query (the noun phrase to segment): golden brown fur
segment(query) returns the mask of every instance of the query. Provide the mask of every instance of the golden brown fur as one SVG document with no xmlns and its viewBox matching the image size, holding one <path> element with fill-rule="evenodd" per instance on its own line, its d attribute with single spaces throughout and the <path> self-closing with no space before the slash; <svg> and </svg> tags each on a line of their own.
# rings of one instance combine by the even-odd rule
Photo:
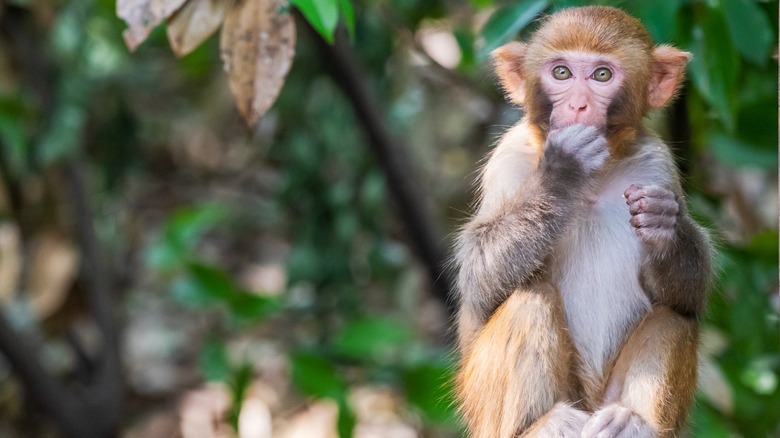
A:
<svg viewBox="0 0 780 438">
<path fill-rule="evenodd" d="M 459 397 L 462 401 L 464 417 L 469 423 L 473 437 L 512 436 L 519 430 L 525 429 L 552 408 L 557 401 L 568 398 L 569 379 L 572 362 L 572 346 L 566 330 L 560 300 L 556 290 L 541 290 L 552 286 L 541 284 L 535 289 L 513 294 L 496 311 L 473 344 L 464 351 L 458 386 Z M 529 381 L 536 386 L 518 387 Z M 539 331 L 540 326 L 550 330 Z M 485 367 L 490 362 L 493 366 Z"/>
</svg>

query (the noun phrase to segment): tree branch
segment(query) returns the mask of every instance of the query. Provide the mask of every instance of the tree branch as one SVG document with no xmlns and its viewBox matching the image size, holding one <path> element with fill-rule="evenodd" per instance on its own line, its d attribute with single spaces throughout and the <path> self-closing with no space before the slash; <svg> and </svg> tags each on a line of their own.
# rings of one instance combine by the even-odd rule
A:
<svg viewBox="0 0 780 438">
<path fill-rule="evenodd" d="M 24 334 L 13 330 L 0 311 L 0 348 L 31 399 L 55 420 L 64 435 L 81 438 L 101 438 L 113 436 L 117 433 L 122 395 L 122 383 L 116 322 L 110 284 L 110 277 L 103 263 L 93 225 L 93 217 L 89 202 L 89 193 L 82 178 L 83 170 L 77 154 L 66 166 L 66 178 L 70 195 L 73 221 L 81 254 L 81 278 L 85 280 L 89 304 L 101 337 L 101 349 L 90 368 L 92 371 L 82 383 L 69 384 L 48 373 L 41 364 L 37 345 Z M 39 47 L 44 38 L 35 37 L 33 24 L 28 12 L 24 8 L 7 7 L 0 17 L 0 28 L 9 41 L 13 59 L 25 78 L 56 78 L 56 69 L 39 56 L 46 51 Z M 54 108 L 51 81 L 29 79 L 43 102 L 49 102 L 43 108 Z"/>
<path fill-rule="evenodd" d="M 450 273 L 446 267 L 445 253 L 440 244 L 440 235 L 433 226 L 423 199 L 418 195 L 423 192 L 419 180 L 408 158 L 407 147 L 391 135 L 385 124 L 375 98 L 371 93 L 357 64 L 339 36 L 333 45 L 327 44 L 308 24 L 305 19 L 301 19 L 315 42 L 323 60 L 328 60 L 323 65 L 347 97 L 368 139 L 368 144 L 384 174 L 391 196 L 397 207 L 402 221 L 409 235 L 413 248 L 425 266 L 431 279 L 435 295 L 445 303 L 451 315 L 454 314 L 454 302 L 450 297 L 451 282 Z"/>
<path fill-rule="evenodd" d="M 80 438 L 101 438 L 113 436 L 117 433 L 122 395 L 122 380 L 116 330 L 107 272 L 103 268 L 92 223 L 92 215 L 89 207 L 86 190 L 81 179 L 79 166 L 75 159 L 66 166 L 79 244 L 82 251 L 82 274 L 87 284 L 89 303 L 102 339 L 102 347 L 99 357 L 95 358 L 94 371 L 83 385 L 69 387 L 45 371 L 40 362 L 36 346 L 27 336 L 12 329 L 0 312 L 0 347 L 14 371 L 24 385 L 31 399 L 44 410 L 50 413 L 65 435 Z"/>
</svg>

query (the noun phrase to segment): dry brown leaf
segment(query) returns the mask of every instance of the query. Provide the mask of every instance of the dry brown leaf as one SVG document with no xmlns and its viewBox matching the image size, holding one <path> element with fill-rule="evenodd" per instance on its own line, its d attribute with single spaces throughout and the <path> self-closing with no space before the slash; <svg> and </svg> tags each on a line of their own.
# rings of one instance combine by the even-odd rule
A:
<svg viewBox="0 0 780 438">
<path fill-rule="evenodd" d="M 238 434 L 239 438 L 273 438 L 272 427 L 272 416 L 271 411 L 267 404 L 261 399 L 252 397 L 248 397 L 243 400 L 238 420 Z"/>
<path fill-rule="evenodd" d="M 728 380 L 723 372 L 711 356 L 706 356 L 699 359 L 698 387 L 703 397 L 721 412 L 727 415 L 732 414 L 734 407 L 734 395 Z"/>
<path fill-rule="evenodd" d="M 0 305 L 10 302 L 16 294 L 18 284 L 22 266 L 21 240 L 20 229 L 13 223 L 9 222 L 0 223 Z"/>
<path fill-rule="evenodd" d="M 183 438 L 207 437 L 220 438 L 226 438 L 232 435 L 229 427 L 223 420 L 227 411 L 230 407 L 231 396 L 227 386 L 217 383 L 210 383 L 199 389 L 189 391 L 184 397 L 180 406 L 180 431 Z"/>
<path fill-rule="evenodd" d="M 285 77 L 291 66 L 295 50 L 295 29 L 293 20 L 289 13 L 283 10 L 284 1 L 276 0 L 238 0 L 228 14 L 221 33 L 221 55 L 231 90 L 236 100 L 239 111 L 249 126 L 254 126 L 275 100 L 284 82 Z"/>
<path fill-rule="evenodd" d="M 43 231 L 33 238 L 26 281 L 27 291 L 30 307 L 39 318 L 45 318 L 51 315 L 59 309 L 65 301 L 71 285 L 76 278 L 79 261 L 79 255 L 73 243 L 58 231 Z"/>
<path fill-rule="evenodd" d="M 337 425 L 339 409 L 334 401 L 327 399 L 322 399 L 315 402 L 302 412 L 298 413 L 287 421 L 282 423 L 278 430 L 274 430 L 274 436 L 278 438 L 338 438 Z"/>
<path fill-rule="evenodd" d="M 190 0 L 167 20 L 167 33 L 169 42 L 174 53 L 179 57 L 185 56 L 197 47 L 219 28 L 224 20 L 227 10 L 234 0 Z"/>
<path fill-rule="evenodd" d="M 124 40 L 130 51 L 135 51 L 138 46 L 147 38 L 152 29 L 158 25 L 182 7 L 187 0 L 117 0 L 116 7 L 116 13 L 118 17 L 127 23 L 128 27 L 123 33 Z"/>
</svg>

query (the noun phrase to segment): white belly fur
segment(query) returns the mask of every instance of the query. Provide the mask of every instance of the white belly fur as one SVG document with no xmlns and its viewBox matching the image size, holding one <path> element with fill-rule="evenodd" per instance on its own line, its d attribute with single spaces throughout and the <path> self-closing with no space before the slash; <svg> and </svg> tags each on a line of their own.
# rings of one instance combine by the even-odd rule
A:
<svg viewBox="0 0 780 438">
<path fill-rule="evenodd" d="M 594 376 L 603 376 L 605 367 L 615 355 L 624 335 L 651 307 L 650 301 L 640 285 L 638 277 L 641 262 L 642 244 L 629 224 L 630 214 L 622 193 L 633 183 L 662 183 L 669 178 L 668 169 L 654 167 L 646 155 L 640 159 L 632 160 L 611 173 L 589 209 L 577 217 L 554 247 L 549 268 L 553 278 L 562 295 L 566 317 L 573 340 L 589 373 Z"/>
</svg>

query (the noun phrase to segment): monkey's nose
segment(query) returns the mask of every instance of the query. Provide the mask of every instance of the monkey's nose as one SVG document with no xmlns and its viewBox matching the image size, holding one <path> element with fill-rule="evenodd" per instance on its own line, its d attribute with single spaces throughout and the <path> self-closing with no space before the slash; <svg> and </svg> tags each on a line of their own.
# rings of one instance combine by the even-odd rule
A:
<svg viewBox="0 0 780 438">
<path fill-rule="evenodd" d="M 569 106 L 570 110 L 576 113 L 583 112 L 587 109 L 587 103 L 569 103 Z"/>
</svg>

